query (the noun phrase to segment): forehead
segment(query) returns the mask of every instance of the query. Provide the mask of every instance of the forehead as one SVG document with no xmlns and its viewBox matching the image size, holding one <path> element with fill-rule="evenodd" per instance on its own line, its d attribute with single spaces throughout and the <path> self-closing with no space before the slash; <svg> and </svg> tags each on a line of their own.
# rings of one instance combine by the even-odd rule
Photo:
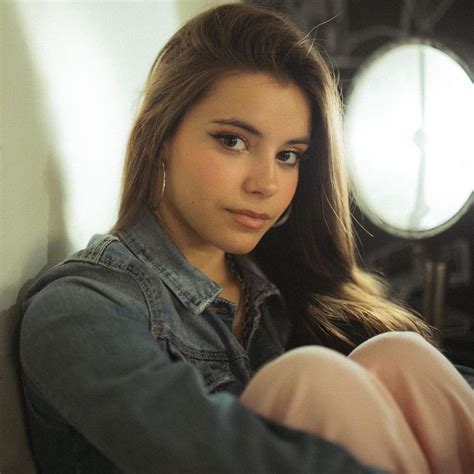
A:
<svg viewBox="0 0 474 474">
<path fill-rule="evenodd" d="M 219 118 L 240 118 L 248 121 L 265 132 L 277 131 L 292 135 L 309 135 L 311 126 L 311 108 L 309 99 L 303 90 L 291 82 L 284 83 L 267 74 L 259 73 L 238 73 L 222 78 L 216 81 L 204 98 L 194 105 L 189 112 L 189 116 L 196 120 L 205 120 Z"/>
</svg>

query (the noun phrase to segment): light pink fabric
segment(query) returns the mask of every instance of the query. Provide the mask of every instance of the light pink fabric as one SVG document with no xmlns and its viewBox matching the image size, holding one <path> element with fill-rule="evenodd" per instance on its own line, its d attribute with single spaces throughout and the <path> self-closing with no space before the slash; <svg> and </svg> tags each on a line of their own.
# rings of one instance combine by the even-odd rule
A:
<svg viewBox="0 0 474 474">
<path fill-rule="evenodd" d="M 290 427 L 313 433 L 343 446 L 363 463 L 399 473 L 473 474 L 474 470 L 474 392 L 449 361 L 419 335 L 411 332 L 390 332 L 373 337 L 359 346 L 347 357 L 327 348 L 316 346 L 305 346 L 289 351 L 261 368 L 254 376 L 239 399 L 244 405 L 263 416 Z"/>
</svg>

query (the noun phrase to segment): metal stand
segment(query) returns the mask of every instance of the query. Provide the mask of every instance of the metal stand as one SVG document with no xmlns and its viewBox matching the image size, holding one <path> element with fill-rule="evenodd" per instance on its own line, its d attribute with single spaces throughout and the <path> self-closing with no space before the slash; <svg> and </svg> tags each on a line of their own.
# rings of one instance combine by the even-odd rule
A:
<svg viewBox="0 0 474 474">
<path fill-rule="evenodd" d="M 423 315 L 426 321 L 440 330 L 440 334 L 442 334 L 445 318 L 446 283 L 447 282 L 446 273 L 446 263 L 441 261 L 435 261 L 429 260 L 425 262 L 424 271 L 424 287 L 423 310 Z"/>
</svg>

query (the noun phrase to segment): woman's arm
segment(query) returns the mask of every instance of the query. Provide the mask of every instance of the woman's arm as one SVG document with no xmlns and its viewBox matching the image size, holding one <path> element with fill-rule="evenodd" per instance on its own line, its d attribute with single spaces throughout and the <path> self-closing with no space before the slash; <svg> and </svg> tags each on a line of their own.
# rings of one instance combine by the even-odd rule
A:
<svg viewBox="0 0 474 474">
<path fill-rule="evenodd" d="M 20 348 L 26 386 L 30 385 L 58 415 L 78 431 L 109 460 L 124 472 L 261 473 L 337 473 L 376 472 L 357 463 L 345 450 L 314 436 L 290 429 L 265 420 L 247 409 L 232 395 L 225 393 L 208 395 L 198 370 L 182 361 L 172 361 L 163 342 L 155 339 L 149 331 L 147 315 L 134 313 L 126 303 L 127 293 L 135 282 L 120 275 L 121 293 L 111 295 L 107 286 L 88 274 L 63 277 L 50 282 L 25 303 L 25 315 L 22 327 Z"/>
</svg>

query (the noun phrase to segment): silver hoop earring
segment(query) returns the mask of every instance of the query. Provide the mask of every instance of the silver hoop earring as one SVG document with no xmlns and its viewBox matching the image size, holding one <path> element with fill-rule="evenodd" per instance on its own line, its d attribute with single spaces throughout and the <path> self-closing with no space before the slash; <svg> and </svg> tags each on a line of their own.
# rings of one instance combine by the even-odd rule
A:
<svg viewBox="0 0 474 474">
<path fill-rule="evenodd" d="M 161 160 L 162 170 L 162 176 L 163 174 L 162 181 L 162 185 L 160 201 L 161 202 L 163 198 L 165 190 L 166 182 L 166 170 L 165 165 L 163 160 Z"/>
<path fill-rule="evenodd" d="M 290 203 L 290 205 L 288 207 L 279 219 L 273 224 L 272 228 L 275 228 L 280 226 L 286 223 L 288 220 L 290 216 L 292 208 L 292 203 Z"/>
</svg>

